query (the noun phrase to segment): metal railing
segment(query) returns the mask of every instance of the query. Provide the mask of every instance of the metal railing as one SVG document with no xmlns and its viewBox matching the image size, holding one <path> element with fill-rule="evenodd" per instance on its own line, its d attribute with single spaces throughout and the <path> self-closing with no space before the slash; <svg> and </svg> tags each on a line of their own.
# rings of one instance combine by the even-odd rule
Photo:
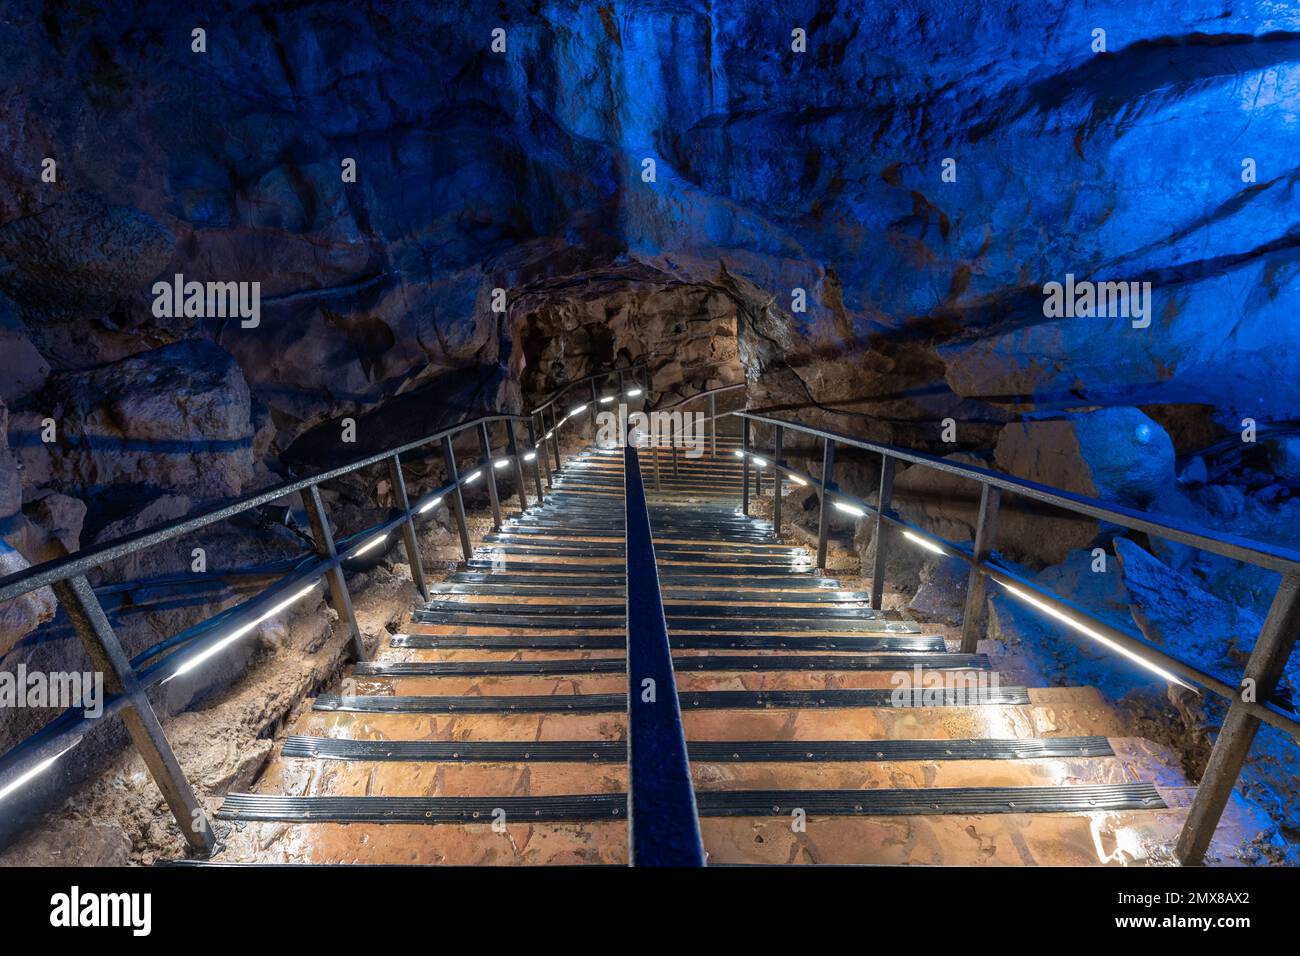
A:
<svg viewBox="0 0 1300 956">
<path fill-rule="evenodd" d="M 650 522 L 637 448 L 624 446 L 625 488 L 626 590 L 629 780 L 629 864 L 637 866 L 704 866 L 704 855 L 658 576 Z"/>
<path fill-rule="evenodd" d="M 1178 859 L 1191 866 L 1202 862 L 1261 722 L 1300 736 L 1300 721 L 1271 699 L 1300 631 L 1300 552 L 1203 528 L 1176 517 L 1153 515 L 974 466 L 951 462 L 934 456 L 747 411 L 722 413 L 742 419 L 742 511 L 749 513 L 749 470 L 756 466 L 756 486 L 761 489 L 763 472 L 770 471 L 774 480 L 774 527 L 780 536 L 782 474 L 814 489 L 819 496 L 816 566 L 825 569 L 831 507 L 875 522 L 875 551 L 871 577 L 871 607 L 880 610 L 883 596 L 886 548 L 881 529 L 887 525 L 899 529 L 918 546 L 966 562 L 970 567 L 962 625 L 961 652 L 972 653 L 985 627 L 985 580 L 993 580 L 1016 598 L 1175 683 L 1203 687 L 1231 702 L 1177 845 Z M 1024 578 L 994 559 L 1000 501 L 1005 492 L 1281 573 L 1282 579 L 1238 685 L 1167 652 L 1136 633 L 1116 627 L 1045 588 Z M 977 482 L 981 492 L 973 546 L 950 542 L 904 520 L 891 506 L 895 465 L 900 462 L 948 473 Z M 880 455 L 880 477 L 875 505 L 840 490 L 834 481 L 836 447 L 852 448 Z M 809 436 L 822 441 L 822 466 L 818 476 L 789 466 L 782 449 L 787 431 Z M 753 427 L 772 428 L 772 450 L 754 451 Z"/>
<path fill-rule="evenodd" d="M 106 695 L 101 714 L 92 719 L 71 708 L 0 756 L 0 801 L 22 788 L 79 743 L 101 717 L 120 716 L 192 850 L 207 856 L 215 846 L 212 826 L 174 754 L 147 692 L 195 668 L 311 592 L 324 577 L 332 605 L 348 629 L 352 654 L 361 661 L 366 653 L 344 574 L 344 564 L 387 543 L 399 531 L 415 585 L 423 599 L 429 599 L 414 521 L 441 504 L 449 504 L 465 561 L 473 557 L 462 489 L 482 480 L 487 488 L 494 530 L 502 526 L 495 471 L 512 465 L 522 511 L 528 507 L 524 465 L 531 463 L 536 500 L 544 500 L 542 472 L 551 486 L 548 445 L 558 469 L 562 464 L 558 430 L 575 412 L 558 418 L 557 404 L 576 387 L 589 385 L 593 402 L 600 402 L 597 382 L 617 381 L 620 391 L 648 391 L 648 383 L 625 390 L 625 380 L 645 367 L 640 365 L 597 373 L 567 384 L 527 415 L 491 414 L 468 420 L 389 450 L 254 493 L 183 519 L 157 526 L 0 578 L 0 602 L 15 600 L 42 587 L 51 587 L 97 672 L 103 673 Z M 275 583 L 234 607 L 228 608 L 132 660 L 126 653 L 86 575 L 102 566 L 292 495 L 299 495 L 308 517 L 314 551 Z M 322 484 L 373 466 L 386 466 L 397 512 L 382 523 L 349 537 L 340 551 L 319 491 Z M 401 457 L 440 444 L 447 482 L 413 502 L 408 497 Z M 467 432 L 476 434 L 481 457 L 466 475 L 459 474 L 453 440 Z M 494 452 L 490 433 L 498 424 L 505 430 L 505 448 Z M 551 429 L 539 439 L 547 411 L 551 416 Z M 526 428 L 526 444 L 515 433 L 520 424 Z"/>
</svg>

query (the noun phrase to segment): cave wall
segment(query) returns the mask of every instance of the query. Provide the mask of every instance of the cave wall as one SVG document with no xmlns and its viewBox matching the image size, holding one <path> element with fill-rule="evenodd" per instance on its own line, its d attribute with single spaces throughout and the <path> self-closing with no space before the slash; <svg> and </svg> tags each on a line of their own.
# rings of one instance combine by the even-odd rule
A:
<svg viewBox="0 0 1300 956">
<path fill-rule="evenodd" d="M 1300 541 L 1300 475 L 1297 301 L 1296 129 L 1300 115 L 1300 10 L 1284 2 L 1063 0 L 711 3 L 670 0 L 456 4 L 322 2 L 309 4 L 14 1 L 5 5 L 0 53 L 0 574 L 61 554 L 154 517 L 162 520 L 303 470 L 416 437 L 482 408 L 519 407 L 609 363 L 648 362 L 661 397 L 747 379 L 750 403 L 866 437 L 901 443 L 1273 540 Z M 1067 278 L 1151 282 L 1150 319 L 1048 317 L 1042 288 Z M 156 313 L 153 286 L 179 273 L 189 280 L 260 282 L 260 321 Z M 1032 511 L 1007 518 L 1007 548 L 1030 568 L 1054 565 L 1114 534 L 1096 524 L 1062 530 Z M 1270 584 L 1153 542 L 1160 559 L 1204 588 L 1266 601 Z M 897 502 L 908 516 L 969 536 L 970 521 L 922 474 L 902 472 Z M 38 594 L 0 611 L 0 655 L 54 614 Z M 843 468 L 844 487 L 868 495 L 876 474 L 868 465 Z M 1241 451 L 1242 418 L 1259 424 L 1259 448 Z M 338 420 L 357 419 L 359 445 L 340 446 Z M 792 50 L 793 29 L 806 30 L 806 50 Z"/>
</svg>

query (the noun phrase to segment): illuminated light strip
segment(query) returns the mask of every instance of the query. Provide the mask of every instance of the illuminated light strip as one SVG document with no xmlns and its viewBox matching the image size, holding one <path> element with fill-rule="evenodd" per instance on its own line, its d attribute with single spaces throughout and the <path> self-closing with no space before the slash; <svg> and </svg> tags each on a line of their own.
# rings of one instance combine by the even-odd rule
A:
<svg viewBox="0 0 1300 956">
<path fill-rule="evenodd" d="M 62 756 L 72 749 L 78 741 L 77 741 L 52 756 L 40 762 L 22 774 L 16 779 L 0 790 L 0 801 L 4 798 L 47 770 Z"/>
<path fill-rule="evenodd" d="M 735 456 L 742 459 L 745 457 L 744 452 L 738 449 L 734 451 Z"/>
<path fill-rule="evenodd" d="M 1171 682 L 1199 693 L 1197 688 L 1132 651 L 1018 588 L 999 581 L 1003 588 L 1022 601 L 1036 608 L 1144 668 Z"/>
<path fill-rule="evenodd" d="M 494 468 L 499 469 L 506 467 L 509 463 L 509 458 L 503 458 L 495 461 L 494 464 Z"/>
<path fill-rule="evenodd" d="M 437 496 L 432 499 L 420 507 L 417 513 L 422 514 L 437 506 L 442 500 L 442 496 Z"/>
<path fill-rule="evenodd" d="M 466 484 L 470 484 L 477 480 L 477 479 L 481 477 L 482 473 L 481 471 L 476 471 L 471 474 L 464 480 Z"/>
<path fill-rule="evenodd" d="M 544 440 L 550 440 L 554 434 L 554 430 L 547 432 L 545 436 L 544 435 Z"/>
<path fill-rule="evenodd" d="M 523 461 L 533 461 L 536 457 L 536 451 L 531 451 L 526 453 L 523 457 Z"/>
<path fill-rule="evenodd" d="M 388 533 L 382 533 L 369 541 L 352 554 L 351 557 L 357 557 L 370 551 L 378 547 L 388 539 Z"/>
<path fill-rule="evenodd" d="M 287 608 L 294 603 L 314 590 L 317 582 L 313 582 L 294 594 L 251 622 L 240 627 L 202 652 L 181 664 L 175 672 L 159 683 L 163 684 L 193 669 L 251 631 L 259 625 Z"/>
<path fill-rule="evenodd" d="M 642 389 L 637 388 L 626 391 L 626 396 L 634 398 L 640 396 L 642 393 Z"/>
<path fill-rule="evenodd" d="M 613 396 L 606 396 L 599 399 L 599 404 L 607 404 L 613 402 L 615 397 Z"/>
<path fill-rule="evenodd" d="M 835 509 L 860 517 L 865 517 L 866 513 L 864 510 L 856 506 L 840 501 L 833 502 Z"/>
<path fill-rule="evenodd" d="M 793 475 L 787 475 L 788 479 L 796 484 L 800 486 L 807 486 L 807 481 L 797 476 Z"/>
<path fill-rule="evenodd" d="M 751 456 L 754 464 L 761 468 L 766 467 L 768 463 L 766 460 L 758 456 Z"/>
<path fill-rule="evenodd" d="M 574 408 L 570 410 L 567 417 L 572 417 L 582 413 L 587 410 L 588 405 L 584 404 Z"/>
<path fill-rule="evenodd" d="M 944 549 L 932 542 L 910 531 L 905 530 L 903 533 L 904 537 L 912 541 L 925 549 L 937 554 L 946 555 L 947 553 Z"/>
</svg>

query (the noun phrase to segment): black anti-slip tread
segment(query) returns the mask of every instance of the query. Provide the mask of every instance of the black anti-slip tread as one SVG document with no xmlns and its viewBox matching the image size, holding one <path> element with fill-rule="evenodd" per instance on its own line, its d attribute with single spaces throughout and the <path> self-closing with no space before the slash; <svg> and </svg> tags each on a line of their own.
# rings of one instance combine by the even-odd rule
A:
<svg viewBox="0 0 1300 956">
<path fill-rule="evenodd" d="M 787 816 L 799 808 L 809 815 L 893 816 L 898 815 L 954 815 L 1004 813 L 1092 812 L 1167 808 L 1155 785 L 1147 783 L 1101 785 L 878 789 L 856 790 L 772 790 L 696 791 L 699 816 Z"/>
<path fill-rule="evenodd" d="M 664 610 L 668 618 L 731 618 L 773 620 L 860 621 L 886 622 L 890 620 L 884 613 L 867 607 L 798 607 L 764 606 L 760 604 L 712 605 L 666 604 Z M 622 603 L 590 604 L 519 604 L 495 601 L 430 600 L 413 613 L 413 620 L 420 621 L 426 619 L 420 615 L 440 615 L 448 612 L 505 615 L 595 617 L 626 618 L 626 609 Z"/>
<path fill-rule="evenodd" d="M 700 552 L 660 546 L 655 552 L 660 561 L 687 564 L 706 564 L 785 569 L 809 565 L 811 558 L 805 554 L 785 556 L 773 556 L 738 553 Z M 475 549 L 476 560 L 490 560 L 493 554 L 524 557 L 597 558 L 621 559 L 624 553 L 621 548 L 603 547 L 582 543 L 584 547 L 571 549 L 552 544 L 544 545 L 509 544 L 488 545 Z"/>
<path fill-rule="evenodd" d="M 721 604 L 781 603 L 835 605 L 864 605 L 870 600 L 867 592 L 850 592 L 828 589 L 802 589 L 791 592 L 773 590 L 761 591 L 743 591 L 735 588 L 712 590 L 660 585 L 664 601 L 715 602 Z M 584 586 L 537 583 L 531 584 L 483 582 L 466 583 L 451 581 L 428 585 L 431 593 L 453 595 L 518 598 L 555 596 L 622 600 L 625 589 L 621 586 Z"/>
<path fill-rule="evenodd" d="M 810 555 L 807 550 L 799 547 L 781 544 L 737 544 L 729 540 L 723 543 L 694 540 L 686 540 L 660 545 L 655 551 L 698 553 L 716 556 L 721 560 L 726 556 L 742 555 L 751 556 L 767 556 L 810 560 Z M 573 551 L 581 550 L 595 546 L 604 549 L 611 549 L 623 553 L 623 537 L 604 537 L 596 541 L 587 540 L 595 535 L 584 535 L 570 539 L 548 536 L 543 539 L 546 544 L 534 544 L 527 536 L 504 533 L 485 535 L 482 549 L 488 551 L 495 550 L 502 545 L 525 547 L 533 551 L 543 547 Z M 608 542 L 618 541 L 617 545 Z"/>
<path fill-rule="evenodd" d="M 628 746 L 626 740 L 608 741 L 427 741 L 355 740 L 294 735 L 286 739 L 283 749 L 284 757 L 370 761 L 563 762 L 627 762 Z"/>
<path fill-rule="evenodd" d="M 469 570 L 564 574 L 568 575 L 585 574 L 605 576 L 622 575 L 622 567 L 611 567 L 610 563 L 596 564 L 551 564 L 523 561 L 494 561 L 488 558 L 476 557 L 467 562 Z M 751 578 L 766 577 L 778 578 L 793 575 L 803 575 L 814 576 L 812 566 L 796 567 L 773 565 L 757 565 L 738 570 L 736 566 L 720 565 L 703 565 L 696 567 L 660 567 L 661 577 L 680 576 L 712 575 L 733 577 L 743 575 Z"/>
<path fill-rule="evenodd" d="M 726 535 L 729 542 L 764 544 L 774 547 L 782 545 L 771 532 L 757 529 L 731 528 L 714 525 L 684 526 L 675 524 L 674 527 L 657 530 L 653 537 L 655 541 L 665 540 L 704 541 L 710 540 L 711 536 Z M 507 536 L 546 537 L 554 535 L 572 537 L 596 537 L 624 541 L 625 532 L 623 528 L 604 525 L 588 525 L 556 521 L 548 523 L 535 522 L 508 524 L 501 533 Z"/>
<path fill-rule="evenodd" d="M 930 739 L 801 741 L 687 741 L 692 761 L 722 763 L 769 762 L 850 762 L 1099 758 L 1115 756 L 1108 739 L 1100 736 L 1077 737 L 992 739 Z M 627 762 L 627 741 L 489 741 L 357 740 L 296 735 L 287 738 L 282 751 L 284 757 L 370 761 L 564 762 Z"/>
<path fill-rule="evenodd" d="M 912 623 L 899 621 L 790 619 L 761 615 L 750 618 L 698 618 L 674 613 L 670 605 L 666 610 L 666 619 L 670 628 L 689 627 L 700 631 L 741 633 L 772 632 L 800 634 L 851 632 L 877 634 L 906 634 L 919 633 L 919 627 Z M 624 619 L 608 616 L 567 617 L 547 614 L 496 614 L 484 611 L 470 611 L 454 613 L 416 611 L 411 615 L 414 622 L 428 625 L 520 629 L 534 628 L 596 630 L 624 629 Z"/>
<path fill-rule="evenodd" d="M 890 635 L 866 637 L 837 635 L 815 635 L 792 637 L 782 635 L 670 634 L 668 638 L 673 649 L 782 649 L 800 651 L 829 651 L 944 652 L 946 647 L 943 637 L 934 635 Z M 390 638 L 390 646 L 398 648 L 432 649 L 436 648 L 506 650 L 531 649 L 622 649 L 626 643 L 623 634 L 531 634 L 509 635 L 440 635 L 398 634 Z"/>
<path fill-rule="evenodd" d="M 767 575 L 757 579 L 747 575 L 742 577 L 711 576 L 703 578 L 690 574 L 660 576 L 661 587 L 693 587 L 715 589 L 840 591 L 839 580 L 796 572 L 785 576 Z M 622 589 L 625 584 L 625 573 L 612 571 L 602 575 L 584 575 L 495 572 L 480 570 L 456 571 L 447 577 L 448 583 L 485 584 L 510 584 L 609 587 Z"/>
<path fill-rule="evenodd" d="M 696 798 L 700 816 L 788 816 L 797 809 L 811 815 L 890 816 L 1019 813 L 1092 812 L 1166 808 L 1166 804 L 1152 783 L 1049 787 L 917 788 L 908 789 L 697 791 Z M 299 822 L 443 823 L 493 823 L 502 810 L 506 821 L 558 822 L 620 820 L 627 818 L 627 794 L 615 793 L 552 796 L 396 797 L 290 796 L 239 793 L 227 795 L 216 817 L 226 820 Z"/>
<path fill-rule="evenodd" d="M 623 820 L 628 815 L 626 794 L 598 794 L 538 797 L 359 797 L 325 796 L 296 797 L 259 794 L 228 794 L 217 814 L 218 819 L 254 821 L 383 823 L 493 823 L 497 811 L 505 811 L 505 820 L 544 822 Z"/>
<path fill-rule="evenodd" d="M 746 709 L 977 706 L 1027 705 L 1030 701 L 1024 687 L 975 688 L 965 690 L 946 688 L 909 693 L 886 688 L 866 689 L 679 692 L 678 696 L 681 710 Z M 594 713 L 625 711 L 627 706 L 625 694 L 581 694 L 478 696 L 444 696 L 352 695 L 320 694 L 315 700 L 313 710 L 373 713 L 513 713 L 589 712 Z"/>
<path fill-rule="evenodd" d="M 925 670 L 953 669 L 986 670 L 990 667 L 988 657 L 982 654 L 882 654 L 878 655 L 737 655 L 681 656 L 674 658 L 674 669 L 679 672 L 738 671 L 907 671 L 918 667 Z M 625 672 L 625 660 L 621 658 L 587 658 L 589 659 L 426 662 L 361 662 L 354 665 L 352 675 L 367 677 L 410 677 L 520 675 L 560 675 Z"/>
</svg>

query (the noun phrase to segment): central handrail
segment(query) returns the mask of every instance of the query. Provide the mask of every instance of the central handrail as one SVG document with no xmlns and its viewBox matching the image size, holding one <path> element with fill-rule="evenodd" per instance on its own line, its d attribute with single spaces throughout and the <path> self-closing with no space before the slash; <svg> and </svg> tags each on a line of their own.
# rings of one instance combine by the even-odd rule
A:
<svg viewBox="0 0 1300 956">
<path fill-rule="evenodd" d="M 658 575 L 651 528 L 637 448 L 624 446 L 625 500 L 629 787 L 629 864 L 635 866 L 704 866 L 705 860 Z"/>
</svg>

